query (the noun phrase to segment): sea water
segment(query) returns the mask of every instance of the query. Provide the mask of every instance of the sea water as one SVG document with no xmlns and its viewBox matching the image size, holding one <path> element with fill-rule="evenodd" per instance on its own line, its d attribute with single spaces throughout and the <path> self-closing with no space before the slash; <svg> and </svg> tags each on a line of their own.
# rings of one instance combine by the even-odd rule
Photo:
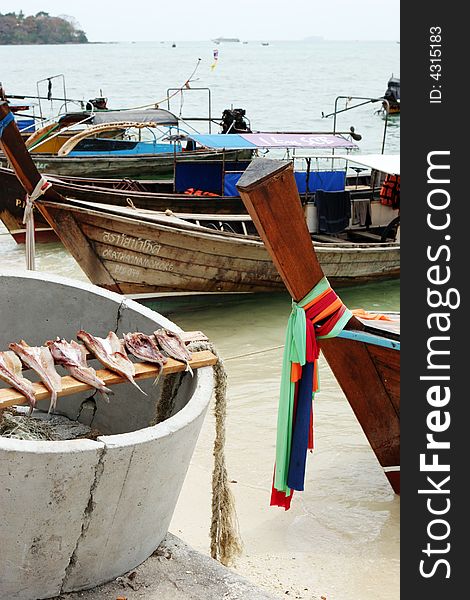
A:
<svg viewBox="0 0 470 600">
<path fill-rule="evenodd" d="M 227 432 L 227 464 L 236 500 L 244 551 L 235 568 L 240 573 L 282 597 L 336 600 L 396 600 L 399 596 L 399 499 L 394 495 L 350 407 L 323 359 L 320 364 L 321 390 L 315 401 L 316 450 L 308 459 L 305 492 L 295 494 L 290 511 L 269 507 L 275 448 L 276 417 L 285 326 L 291 308 L 288 294 L 217 298 L 207 308 L 170 315 L 184 330 L 202 329 L 216 345 L 225 362 L 229 380 Z M 279 42 L 218 45 L 219 59 L 213 70 L 213 42 L 170 42 L 95 44 L 80 46 L 0 46 L 2 81 L 7 92 L 14 94 L 36 94 L 36 81 L 61 73 L 65 74 L 67 97 L 85 101 L 100 94 L 107 95 L 109 108 L 135 107 L 155 103 L 166 109 L 167 88 L 181 88 L 197 66 L 190 88 L 211 88 L 211 115 L 220 118 L 223 108 L 245 108 L 253 129 L 273 131 L 332 131 L 333 119 L 321 117 L 333 111 L 337 96 L 339 109 L 359 102 L 354 96 L 376 98 L 384 94 L 389 76 L 399 74 L 399 45 L 394 42 Z M 209 549 L 210 495 L 214 425 L 211 414 L 205 422 L 171 526 L 173 532 L 204 553 Z M 380 153 L 384 137 L 384 117 L 378 114 L 380 101 L 337 115 L 336 131 L 347 131 L 351 125 L 362 135 L 361 152 Z M 383 310 L 399 310 L 399 281 L 390 281 L 338 290 L 347 306 Z M 37 269 L 83 280 L 87 278 L 59 243 L 37 246 Z M 171 98 L 170 109 L 184 117 L 209 116 L 208 89 L 192 90 Z M 24 248 L 15 244 L 3 227 L 0 231 L 0 268 L 16 270 L 24 265 Z M 399 116 L 387 121 L 385 152 L 399 152 Z M 62 95 L 62 83 L 53 79 L 53 96 Z M 207 131 L 205 124 L 188 121 L 185 127 Z M 79 104 L 70 104 L 68 110 L 79 110 Z M 48 103 L 43 101 L 41 108 L 45 113 Z"/>
</svg>

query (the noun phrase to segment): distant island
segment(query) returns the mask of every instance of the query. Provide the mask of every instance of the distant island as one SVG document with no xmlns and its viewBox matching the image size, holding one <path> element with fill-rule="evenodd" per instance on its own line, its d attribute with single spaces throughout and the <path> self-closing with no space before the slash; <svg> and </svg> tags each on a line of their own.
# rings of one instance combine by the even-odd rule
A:
<svg viewBox="0 0 470 600">
<path fill-rule="evenodd" d="M 69 44 L 73 43 L 78 44 L 89 43 L 86 34 L 79 27 L 78 23 L 71 17 L 54 17 L 43 11 L 39 12 L 35 15 L 25 16 L 21 10 L 18 14 L 12 12 L 4 14 L 0 13 L 0 45 L 43 44 Z"/>
</svg>

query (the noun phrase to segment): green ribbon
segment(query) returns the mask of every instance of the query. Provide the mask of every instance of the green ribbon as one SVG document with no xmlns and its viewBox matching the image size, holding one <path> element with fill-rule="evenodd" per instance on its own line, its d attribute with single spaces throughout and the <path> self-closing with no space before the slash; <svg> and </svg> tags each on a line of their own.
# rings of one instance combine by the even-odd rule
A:
<svg viewBox="0 0 470 600">
<path fill-rule="evenodd" d="M 302 367 L 306 362 L 306 315 L 304 307 L 314 300 L 321 294 L 330 288 L 328 280 L 325 276 L 318 283 L 306 296 L 297 303 L 292 300 L 292 310 L 288 321 L 282 367 L 280 396 L 278 412 L 276 448 L 276 461 L 274 481 L 274 487 L 289 496 L 292 491 L 287 486 L 287 479 L 291 449 L 293 422 L 295 383 L 291 381 L 291 363 L 299 363 Z M 317 337 L 320 339 L 334 337 L 340 333 L 353 314 L 347 309 L 329 334 Z"/>
</svg>

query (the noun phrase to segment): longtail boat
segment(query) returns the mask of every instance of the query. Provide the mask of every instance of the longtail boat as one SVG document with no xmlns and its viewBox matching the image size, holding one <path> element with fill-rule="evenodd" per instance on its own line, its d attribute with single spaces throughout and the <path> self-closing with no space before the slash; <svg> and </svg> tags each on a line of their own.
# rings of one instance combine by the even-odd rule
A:
<svg viewBox="0 0 470 600">
<path fill-rule="evenodd" d="M 64 198 L 50 181 L 43 197 L 35 205 L 93 283 L 126 294 L 147 294 L 174 291 L 221 292 L 265 292 L 285 289 L 282 281 L 273 264 L 248 215 L 179 215 L 76 201 Z M 331 242 L 319 242 L 317 246 L 325 270 L 332 280 L 344 284 L 396 276 L 399 271 L 399 245 L 394 243 L 377 244 L 344 242 L 339 238 L 331 238 Z M 9 123 L 3 131 L 2 146 L 27 193 L 31 194 L 42 180 L 25 147 L 14 123 Z M 0 118 L 9 112 L 0 103 Z"/>
<path fill-rule="evenodd" d="M 320 340 L 321 349 L 354 412 L 394 491 L 399 494 L 400 484 L 400 435 L 399 414 L 400 392 L 400 356 L 398 336 L 398 323 L 394 321 L 362 321 L 348 313 L 349 319 L 338 336 Z M 252 162 L 238 183 L 240 194 L 295 304 L 295 310 L 305 305 L 305 298 L 323 282 L 324 272 L 309 234 L 295 183 L 292 165 L 286 161 L 258 160 Z M 340 309 L 344 318 L 346 308 L 340 303 Z"/>
<path fill-rule="evenodd" d="M 115 206 L 133 206 L 147 210 L 164 211 L 169 209 L 176 213 L 224 215 L 246 214 L 246 210 L 236 190 L 235 183 L 249 164 L 247 160 L 231 161 L 225 153 L 227 145 L 229 152 L 240 151 L 250 143 L 253 149 L 274 148 L 287 152 L 295 147 L 323 149 L 332 145 L 349 148 L 351 143 L 343 138 L 326 134 L 276 134 L 226 135 L 192 136 L 201 143 L 208 144 L 209 148 L 222 151 L 223 161 L 198 161 L 176 159 L 174 180 L 137 180 L 108 178 L 104 179 L 46 175 L 60 194 L 68 199 Z M 302 155 L 292 159 L 296 165 L 296 179 L 306 213 L 312 225 L 313 240 L 339 243 L 386 242 L 395 240 L 397 228 L 388 225 L 397 222 L 397 209 L 382 205 L 379 193 L 380 172 L 393 173 L 399 172 L 399 155 L 393 155 L 340 155 L 306 156 Z M 0 168 L 0 217 L 18 244 L 24 242 L 25 232 L 23 224 L 24 194 L 21 186 L 12 170 Z M 343 210 L 349 209 L 352 218 L 346 220 L 342 234 L 333 236 L 319 230 L 317 214 L 316 197 L 318 190 L 335 191 L 348 191 L 347 206 L 342 204 Z M 35 224 L 37 242 L 55 240 L 55 233 L 39 212 Z M 348 174 L 348 167 L 351 163 L 356 175 Z M 371 174 L 359 176 L 358 172 L 366 173 L 370 168 Z"/>
</svg>

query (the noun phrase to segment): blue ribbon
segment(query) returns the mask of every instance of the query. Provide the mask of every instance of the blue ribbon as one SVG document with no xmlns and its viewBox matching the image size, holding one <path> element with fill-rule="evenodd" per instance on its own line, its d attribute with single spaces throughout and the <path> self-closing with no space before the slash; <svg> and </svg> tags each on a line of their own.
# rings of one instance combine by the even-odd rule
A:
<svg viewBox="0 0 470 600">
<path fill-rule="evenodd" d="M 4 118 L 0 120 L 0 139 L 2 138 L 3 132 L 6 127 L 13 121 L 14 121 L 14 117 L 12 113 L 10 111 Z"/>
</svg>

